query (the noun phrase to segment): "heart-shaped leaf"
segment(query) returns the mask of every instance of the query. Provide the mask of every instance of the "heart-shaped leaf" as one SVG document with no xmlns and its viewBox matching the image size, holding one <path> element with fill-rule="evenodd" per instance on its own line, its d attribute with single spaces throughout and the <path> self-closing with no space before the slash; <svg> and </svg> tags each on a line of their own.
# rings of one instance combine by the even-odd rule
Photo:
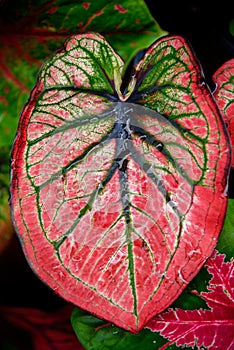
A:
<svg viewBox="0 0 234 350">
<path fill-rule="evenodd" d="M 37 275 L 64 298 L 104 319 L 133 332 L 137 332 L 144 327 L 148 320 L 172 303 L 197 273 L 213 250 L 222 227 L 227 203 L 226 189 L 230 160 L 230 147 L 223 123 L 218 114 L 216 106 L 200 72 L 200 68 L 187 43 L 181 37 L 166 37 L 154 43 L 143 56 L 138 57 L 129 77 L 122 77 L 124 63 L 100 34 L 89 34 L 70 37 L 63 49 L 48 60 L 41 69 L 37 83 L 25 108 L 22 113 L 12 154 L 12 173 L 11 194 L 12 216 L 26 255 Z"/>
</svg>

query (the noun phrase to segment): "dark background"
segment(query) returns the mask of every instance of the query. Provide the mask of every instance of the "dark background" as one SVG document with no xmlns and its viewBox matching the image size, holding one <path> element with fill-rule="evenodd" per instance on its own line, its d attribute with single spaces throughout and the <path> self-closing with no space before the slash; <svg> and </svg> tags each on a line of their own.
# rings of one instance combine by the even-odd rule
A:
<svg viewBox="0 0 234 350">
<path fill-rule="evenodd" d="M 234 2 L 225 0 L 217 1 L 204 0 L 200 1 L 169 1 L 165 0 L 155 1 L 151 1 L 147 0 L 146 2 L 151 13 L 162 28 L 172 34 L 182 35 L 189 41 L 194 49 L 196 55 L 202 65 L 206 78 L 212 86 L 211 77 L 216 70 L 226 61 L 234 57 L 234 38 L 230 33 L 229 28 L 230 22 L 234 17 Z"/>
</svg>

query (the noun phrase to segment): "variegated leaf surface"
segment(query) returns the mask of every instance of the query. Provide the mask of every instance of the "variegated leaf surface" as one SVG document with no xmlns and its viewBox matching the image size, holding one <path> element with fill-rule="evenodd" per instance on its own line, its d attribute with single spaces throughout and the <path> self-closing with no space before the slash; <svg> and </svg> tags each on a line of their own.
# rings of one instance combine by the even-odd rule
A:
<svg viewBox="0 0 234 350">
<path fill-rule="evenodd" d="M 65 44 L 64 48 L 49 59 L 41 68 L 38 80 L 22 113 L 12 154 L 11 208 L 14 225 L 21 239 L 25 254 L 37 275 L 65 299 L 96 315 L 132 332 L 138 333 L 152 317 L 170 305 L 198 272 L 215 247 L 222 227 L 227 205 L 226 187 L 230 161 L 230 146 L 224 125 L 211 94 L 205 83 L 198 63 L 190 47 L 183 38 L 169 36 L 156 41 L 137 61 L 129 77 L 125 76 L 124 62 L 100 34 L 89 33 L 72 36 Z"/>
</svg>

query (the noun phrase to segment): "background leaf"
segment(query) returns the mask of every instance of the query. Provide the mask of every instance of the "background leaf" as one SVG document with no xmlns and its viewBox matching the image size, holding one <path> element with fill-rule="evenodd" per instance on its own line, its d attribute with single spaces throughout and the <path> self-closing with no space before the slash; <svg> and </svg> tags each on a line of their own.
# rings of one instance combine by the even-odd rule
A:
<svg viewBox="0 0 234 350">
<path fill-rule="evenodd" d="M 234 146 L 234 58 L 222 64 L 222 66 L 213 74 L 213 79 L 217 86 L 214 95 L 215 98 L 224 120 L 227 126 L 228 131 L 231 139 L 232 147 Z M 232 157 L 232 167 L 234 167 L 234 154 Z"/>
<path fill-rule="evenodd" d="M 166 312 L 159 315 L 152 319 L 147 326 L 154 331 L 161 331 L 159 333 L 171 341 L 161 347 L 160 350 L 167 349 L 169 345 L 175 343 L 179 346 L 192 346 L 197 345 L 200 350 L 204 346 L 210 350 L 220 349 L 221 350 L 232 349 L 234 342 L 233 336 L 234 330 L 234 291 L 233 287 L 234 277 L 234 266 L 233 261 L 224 263 L 224 255 L 215 253 L 206 263 L 209 272 L 212 276 L 208 286 L 208 292 L 201 292 L 200 294 L 210 308 L 210 310 L 192 310 L 190 311 L 178 309 L 170 309 Z"/>
<path fill-rule="evenodd" d="M 70 321 L 71 310 L 73 309 L 73 305 L 67 305 L 54 312 L 47 312 L 31 308 L 26 308 L 0 305 L 0 317 L 1 335 L 0 342 L 1 350 L 21 349 L 22 350 L 28 349 L 39 350 L 84 350 L 83 346 L 77 340 L 71 326 Z M 3 333 L 5 337 L 8 340 L 3 341 Z M 16 338 L 21 338 L 20 340 Z"/>
<path fill-rule="evenodd" d="M 11 146 L 15 133 L 19 115 L 28 98 L 30 91 L 34 85 L 39 66 L 55 50 L 61 48 L 66 38 L 73 33 L 92 31 L 99 31 L 108 38 L 113 46 L 128 59 L 138 50 L 144 48 L 157 38 L 165 34 L 153 18 L 142 0 L 117 2 L 103 0 L 86 2 L 78 0 L 72 4 L 64 0 L 49 1 L 41 0 L 36 2 L 26 1 L 19 1 L 15 6 L 11 6 L 11 0 L 1 3 L 1 21 L 0 25 L 1 39 L 0 53 L 1 79 L 1 124 L 2 136 L 0 142 L 0 146 Z"/>
<path fill-rule="evenodd" d="M 152 350 L 157 348 L 165 343 L 165 341 L 158 333 L 154 333 L 147 329 L 142 330 L 139 334 L 135 335 L 97 318 L 90 314 L 77 308 L 73 310 L 71 321 L 75 332 L 78 338 L 85 348 L 87 350 L 123 350 L 127 349 L 132 350 L 139 349 L 139 350 L 143 349 Z"/>
<path fill-rule="evenodd" d="M 234 256 L 234 214 L 233 216 L 234 210 L 234 199 L 229 199 L 227 211 L 223 228 L 218 241 L 217 248 L 220 253 L 226 254 L 226 256 L 227 260 L 231 260 Z"/>
</svg>

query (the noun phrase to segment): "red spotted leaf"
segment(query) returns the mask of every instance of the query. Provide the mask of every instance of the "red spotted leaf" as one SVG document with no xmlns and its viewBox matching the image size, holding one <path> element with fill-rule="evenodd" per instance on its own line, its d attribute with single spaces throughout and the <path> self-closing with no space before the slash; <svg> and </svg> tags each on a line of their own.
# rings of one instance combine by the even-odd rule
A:
<svg viewBox="0 0 234 350">
<path fill-rule="evenodd" d="M 220 110 L 222 113 L 224 120 L 227 125 L 231 140 L 232 145 L 234 148 L 234 59 L 231 59 L 223 64 L 215 73 L 213 76 L 213 80 L 217 83 L 217 86 L 214 95 Z M 234 167 L 234 154 L 232 160 L 232 167 Z"/>
<path fill-rule="evenodd" d="M 140 331 L 152 317 L 170 305 L 198 272 L 215 247 L 222 226 L 227 204 L 226 188 L 230 159 L 230 147 L 226 133 L 209 90 L 203 80 L 199 66 L 188 44 L 180 37 L 166 37 L 154 43 L 142 56 L 138 57 L 129 75 L 122 76 L 124 62 L 101 35 L 91 33 L 70 37 L 62 50 L 49 59 L 41 68 L 37 83 L 22 113 L 12 154 L 11 204 L 13 221 L 22 243 L 24 251 L 32 267 L 39 277 L 64 298 L 80 307 L 125 329 L 135 332 Z"/>
<path fill-rule="evenodd" d="M 163 337 L 168 338 L 169 342 L 160 348 L 160 350 L 167 349 L 170 345 L 174 343 L 178 346 L 189 346 L 193 347 L 196 346 L 200 349 L 217 350 L 232 350 L 234 347 L 234 284 L 234 267 L 233 260 L 230 262 L 224 262 L 224 255 L 218 254 L 214 254 L 207 262 L 208 271 L 213 276 L 208 287 L 209 292 L 201 292 L 200 295 L 206 302 L 210 309 L 208 310 L 195 310 L 169 309 L 169 311 L 161 314 L 152 319 L 147 326 L 153 331 L 159 331 Z"/>
</svg>

